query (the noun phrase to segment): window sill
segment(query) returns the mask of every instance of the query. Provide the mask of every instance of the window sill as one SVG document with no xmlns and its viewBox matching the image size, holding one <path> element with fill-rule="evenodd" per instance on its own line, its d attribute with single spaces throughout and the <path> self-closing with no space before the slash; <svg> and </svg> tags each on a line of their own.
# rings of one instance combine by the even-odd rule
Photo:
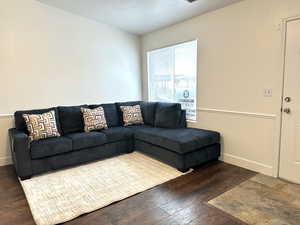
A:
<svg viewBox="0 0 300 225">
<path fill-rule="evenodd" d="M 197 120 L 186 120 L 187 123 L 197 123 Z"/>
</svg>

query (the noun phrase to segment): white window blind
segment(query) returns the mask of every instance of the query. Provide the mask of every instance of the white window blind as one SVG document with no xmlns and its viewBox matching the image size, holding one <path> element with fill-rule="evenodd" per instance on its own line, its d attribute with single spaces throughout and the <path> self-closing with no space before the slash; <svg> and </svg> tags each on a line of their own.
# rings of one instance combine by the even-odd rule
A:
<svg viewBox="0 0 300 225">
<path fill-rule="evenodd" d="M 173 102 L 181 103 L 183 109 L 187 110 L 187 119 L 192 120 L 196 120 L 196 99 L 197 93 L 196 89 L 197 85 L 197 40 L 151 51 L 147 52 L 148 62 L 148 83 L 149 99 L 150 101 Z"/>
</svg>

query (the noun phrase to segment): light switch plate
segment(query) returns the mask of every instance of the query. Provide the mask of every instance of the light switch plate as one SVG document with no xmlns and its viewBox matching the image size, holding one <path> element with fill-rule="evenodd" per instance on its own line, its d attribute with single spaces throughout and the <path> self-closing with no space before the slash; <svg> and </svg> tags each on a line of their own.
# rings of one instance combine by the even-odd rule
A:
<svg viewBox="0 0 300 225">
<path fill-rule="evenodd" d="M 272 97 L 272 89 L 268 88 L 265 88 L 264 91 L 264 97 Z"/>
</svg>

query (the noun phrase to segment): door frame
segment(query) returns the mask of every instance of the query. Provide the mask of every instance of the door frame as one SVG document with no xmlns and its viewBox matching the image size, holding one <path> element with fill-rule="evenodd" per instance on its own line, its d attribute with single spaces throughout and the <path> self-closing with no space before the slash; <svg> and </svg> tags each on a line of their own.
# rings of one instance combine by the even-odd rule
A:
<svg viewBox="0 0 300 225">
<path fill-rule="evenodd" d="M 279 118 L 277 124 L 276 124 L 278 132 L 276 132 L 276 141 L 275 145 L 277 150 L 277 157 L 275 157 L 274 167 L 273 172 L 274 177 L 279 177 L 280 165 L 280 157 L 282 149 L 281 150 L 282 132 L 283 116 L 282 110 L 284 102 L 284 91 L 285 81 L 286 73 L 285 75 L 286 56 L 286 52 L 287 32 L 287 23 L 296 20 L 300 20 L 300 15 L 296 15 L 298 16 L 294 16 L 282 19 L 281 25 L 282 31 L 281 33 L 282 37 L 281 51 L 282 63 L 281 73 L 282 75 L 281 88 L 280 86 L 281 92 L 280 97 L 281 95 Z"/>
</svg>

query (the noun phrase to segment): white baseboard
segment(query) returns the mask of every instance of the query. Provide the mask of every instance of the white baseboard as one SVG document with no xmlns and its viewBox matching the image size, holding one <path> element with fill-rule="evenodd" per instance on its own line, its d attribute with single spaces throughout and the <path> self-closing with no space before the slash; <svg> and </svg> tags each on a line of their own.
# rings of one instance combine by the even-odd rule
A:
<svg viewBox="0 0 300 225">
<path fill-rule="evenodd" d="M 273 176 L 273 167 L 268 165 L 263 164 L 255 161 L 250 160 L 230 154 L 224 153 L 219 159 L 227 163 L 235 165 L 241 167 L 261 173 L 269 176 Z"/>
<path fill-rule="evenodd" d="M 224 162 L 238 166 L 244 168 L 257 172 L 270 176 L 273 176 L 273 170 L 272 166 L 270 166 L 254 161 L 250 160 L 240 157 L 225 153 L 220 157 L 220 160 L 224 161 Z M 12 160 L 11 157 L 0 157 L 0 166 L 10 165 L 12 164 Z"/>
<path fill-rule="evenodd" d="M 0 166 L 3 166 L 12 164 L 12 160 L 11 157 L 0 157 Z"/>
</svg>

